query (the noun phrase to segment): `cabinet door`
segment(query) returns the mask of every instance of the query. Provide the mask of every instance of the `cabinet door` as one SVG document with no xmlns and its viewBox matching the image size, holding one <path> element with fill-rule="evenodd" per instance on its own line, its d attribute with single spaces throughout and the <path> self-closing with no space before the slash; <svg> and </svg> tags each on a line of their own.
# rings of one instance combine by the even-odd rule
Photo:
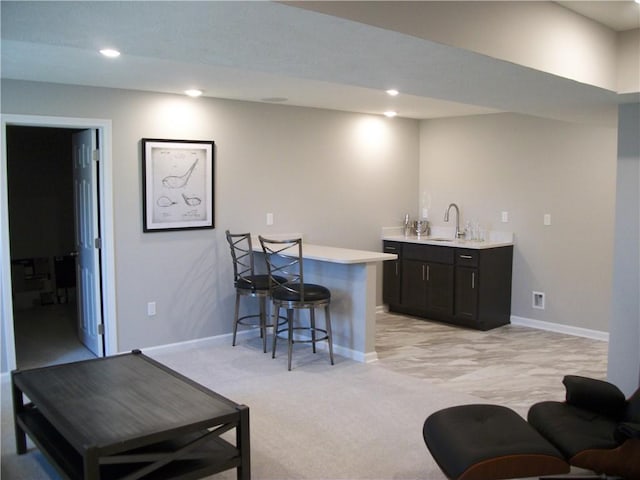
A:
<svg viewBox="0 0 640 480">
<path fill-rule="evenodd" d="M 391 261 L 387 261 L 383 262 L 383 303 L 390 305 L 399 305 L 401 301 L 401 265 L 402 245 L 398 242 L 394 242 L 384 241 L 383 248 L 384 253 L 389 253 L 398 255 L 398 259 Z"/>
<path fill-rule="evenodd" d="M 451 315 L 453 312 L 453 306 L 454 266 L 436 263 L 427 263 L 426 268 L 427 302 L 427 310 L 444 315 Z"/>
<path fill-rule="evenodd" d="M 479 274 L 477 269 L 464 267 L 456 267 L 455 294 L 455 316 L 460 319 L 477 321 L 478 305 L 478 296 Z"/>
<path fill-rule="evenodd" d="M 402 279 L 401 302 L 404 307 L 423 309 L 427 307 L 426 276 L 426 263 L 412 260 L 406 260 L 402 262 Z"/>
</svg>

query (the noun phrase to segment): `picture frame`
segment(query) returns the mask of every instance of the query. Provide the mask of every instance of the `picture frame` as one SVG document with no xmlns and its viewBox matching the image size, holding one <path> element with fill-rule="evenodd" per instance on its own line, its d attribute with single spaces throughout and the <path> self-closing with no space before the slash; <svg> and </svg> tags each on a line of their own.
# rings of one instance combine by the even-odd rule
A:
<svg viewBox="0 0 640 480">
<path fill-rule="evenodd" d="M 215 212 L 214 171 L 215 141 L 185 140 L 175 140 L 142 138 L 141 142 L 142 150 L 143 212 L 143 232 L 155 232 L 172 230 L 205 229 L 215 228 L 214 216 Z"/>
</svg>

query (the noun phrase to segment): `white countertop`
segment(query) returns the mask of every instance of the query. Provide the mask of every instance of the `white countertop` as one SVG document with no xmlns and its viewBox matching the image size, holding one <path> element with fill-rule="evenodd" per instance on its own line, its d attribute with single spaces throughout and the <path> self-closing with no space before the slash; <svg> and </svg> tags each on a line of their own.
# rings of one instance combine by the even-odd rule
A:
<svg viewBox="0 0 640 480">
<path fill-rule="evenodd" d="M 384 261 L 397 259 L 397 255 L 379 252 L 359 250 L 341 248 L 302 243 L 303 258 L 308 259 L 324 261 L 335 263 L 348 264 L 367 263 Z"/>
<path fill-rule="evenodd" d="M 513 241 L 497 241 L 493 240 L 485 241 L 473 241 L 446 239 L 442 237 L 424 237 L 397 235 L 386 235 L 381 238 L 385 240 L 409 243 L 413 243 L 451 247 L 473 249 L 486 249 L 514 245 Z"/>
<path fill-rule="evenodd" d="M 304 243 L 302 243 L 303 259 L 322 261 L 341 264 L 350 264 L 371 263 L 397 259 L 397 255 L 393 254 L 379 252 L 349 249 Z M 257 241 L 252 243 L 252 249 L 257 252 L 262 252 L 261 244 Z"/>
<path fill-rule="evenodd" d="M 514 245 L 514 237 L 512 232 L 498 231 L 490 231 L 486 233 L 487 240 L 481 241 L 470 241 L 462 239 L 454 239 L 454 229 L 436 226 L 431 228 L 431 234 L 428 236 L 417 236 L 413 235 L 407 236 L 403 235 L 402 228 L 394 227 L 385 227 L 382 231 L 382 239 L 392 241 L 442 246 L 472 249 L 484 249 L 508 246 Z"/>
</svg>

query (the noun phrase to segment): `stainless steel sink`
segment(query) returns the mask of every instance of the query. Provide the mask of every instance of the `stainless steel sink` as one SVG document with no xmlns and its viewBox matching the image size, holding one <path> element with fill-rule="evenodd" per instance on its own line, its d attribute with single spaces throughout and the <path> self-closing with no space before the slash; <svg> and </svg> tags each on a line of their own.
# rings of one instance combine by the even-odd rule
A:
<svg viewBox="0 0 640 480">
<path fill-rule="evenodd" d="M 448 238 L 432 237 L 428 237 L 424 239 L 428 241 L 443 242 L 452 242 L 455 240 Z"/>
</svg>

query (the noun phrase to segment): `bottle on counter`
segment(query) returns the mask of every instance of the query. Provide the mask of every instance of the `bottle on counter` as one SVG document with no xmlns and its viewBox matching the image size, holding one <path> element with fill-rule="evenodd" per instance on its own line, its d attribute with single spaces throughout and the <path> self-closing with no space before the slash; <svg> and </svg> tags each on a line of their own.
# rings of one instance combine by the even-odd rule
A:
<svg viewBox="0 0 640 480">
<path fill-rule="evenodd" d="M 409 214 L 406 214 L 404 220 L 404 227 L 403 232 L 405 237 L 407 237 L 411 236 L 412 222 L 411 223 Z"/>
</svg>

